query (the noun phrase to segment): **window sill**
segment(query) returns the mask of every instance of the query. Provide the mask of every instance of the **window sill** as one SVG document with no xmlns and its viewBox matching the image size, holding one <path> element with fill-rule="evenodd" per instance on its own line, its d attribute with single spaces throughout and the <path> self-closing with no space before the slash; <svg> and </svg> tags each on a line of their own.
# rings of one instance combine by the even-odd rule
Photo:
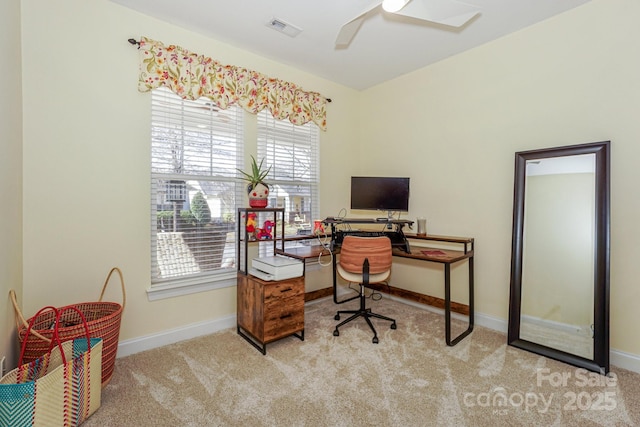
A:
<svg viewBox="0 0 640 427">
<path fill-rule="evenodd" d="M 237 284 L 237 274 L 235 269 L 219 274 L 214 277 L 183 279 L 153 285 L 147 289 L 147 296 L 149 301 L 154 301 L 202 292 L 234 286 Z"/>
</svg>

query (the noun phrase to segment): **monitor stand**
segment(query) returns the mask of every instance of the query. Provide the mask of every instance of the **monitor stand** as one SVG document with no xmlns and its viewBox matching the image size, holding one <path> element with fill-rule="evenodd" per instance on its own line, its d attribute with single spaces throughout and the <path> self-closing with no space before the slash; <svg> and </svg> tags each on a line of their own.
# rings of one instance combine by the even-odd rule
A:
<svg viewBox="0 0 640 427">
<path fill-rule="evenodd" d="M 375 218 L 379 221 L 385 219 L 388 221 L 394 220 L 394 211 L 387 211 L 387 213 L 386 218 L 383 217 L 379 218 Z"/>
<path fill-rule="evenodd" d="M 391 223 L 390 222 L 394 220 L 394 211 L 389 210 L 387 213 L 387 229 L 392 229 L 393 227 Z"/>
</svg>

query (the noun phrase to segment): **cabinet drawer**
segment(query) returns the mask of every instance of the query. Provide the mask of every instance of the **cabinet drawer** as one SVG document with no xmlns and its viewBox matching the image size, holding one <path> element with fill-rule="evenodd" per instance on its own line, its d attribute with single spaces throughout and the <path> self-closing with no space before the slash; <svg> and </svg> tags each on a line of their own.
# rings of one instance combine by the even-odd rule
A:
<svg viewBox="0 0 640 427">
<path fill-rule="evenodd" d="M 304 282 L 303 278 L 298 278 L 287 281 L 274 282 L 264 287 L 264 303 L 267 304 L 274 300 L 279 300 L 285 298 L 295 297 L 304 294 Z"/>
<path fill-rule="evenodd" d="M 264 305 L 264 322 L 275 320 L 288 318 L 290 314 L 296 314 L 300 313 L 304 314 L 304 296 L 294 296 L 296 297 L 283 298 L 278 300 L 274 300 Z"/>
<path fill-rule="evenodd" d="M 281 309 L 268 312 L 267 317 L 264 323 L 264 339 L 266 343 L 292 334 L 293 333 L 301 331 L 304 329 L 304 304 L 300 303 L 301 310 L 294 306 L 282 307 Z"/>
</svg>

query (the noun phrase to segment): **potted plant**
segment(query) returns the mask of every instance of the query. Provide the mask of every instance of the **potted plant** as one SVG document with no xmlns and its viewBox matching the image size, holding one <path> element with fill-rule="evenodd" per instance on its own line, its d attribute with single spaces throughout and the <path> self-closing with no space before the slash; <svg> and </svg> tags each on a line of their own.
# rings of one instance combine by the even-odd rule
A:
<svg viewBox="0 0 640 427">
<path fill-rule="evenodd" d="M 258 166 L 255 158 L 251 155 L 251 173 L 248 173 L 239 169 L 237 169 L 243 176 L 240 178 L 248 182 L 247 190 L 249 198 L 249 206 L 255 208 L 265 208 L 268 204 L 269 187 L 264 181 L 264 179 L 272 168 L 270 167 L 263 171 L 263 164 L 264 160 L 263 158 Z"/>
</svg>

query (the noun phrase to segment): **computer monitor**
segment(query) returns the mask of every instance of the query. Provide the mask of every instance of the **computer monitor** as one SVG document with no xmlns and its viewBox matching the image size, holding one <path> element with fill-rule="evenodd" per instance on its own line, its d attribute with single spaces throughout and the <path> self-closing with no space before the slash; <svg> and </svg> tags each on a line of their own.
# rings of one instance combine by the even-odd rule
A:
<svg viewBox="0 0 640 427">
<path fill-rule="evenodd" d="M 366 210 L 379 210 L 388 211 L 389 216 L 395 211 L 408 211 L 410 187 L 410 179 L 407 177 L 375 177 L 355 176 L 351 178 L 351 209 Z"/>
</svg>

